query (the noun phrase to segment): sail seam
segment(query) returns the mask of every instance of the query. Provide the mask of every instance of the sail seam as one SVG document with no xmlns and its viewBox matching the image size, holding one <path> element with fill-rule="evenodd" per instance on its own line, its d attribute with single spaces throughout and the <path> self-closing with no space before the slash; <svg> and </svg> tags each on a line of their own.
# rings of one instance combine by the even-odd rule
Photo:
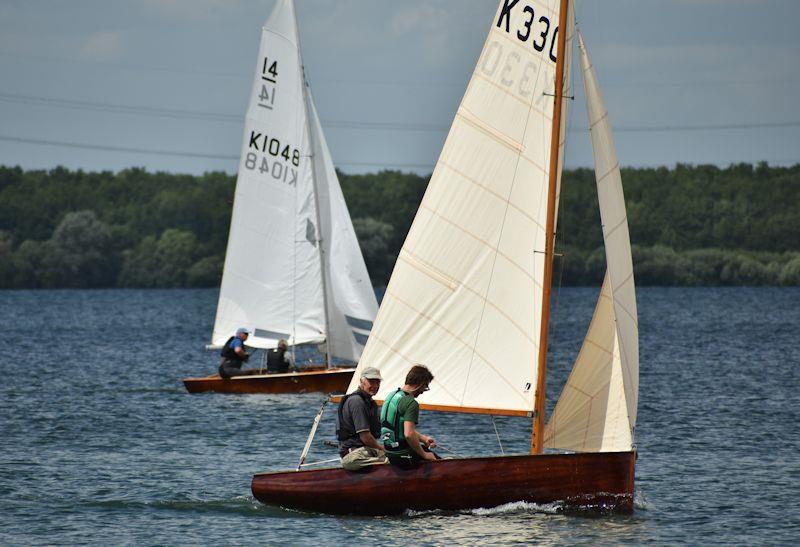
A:
<svg viewBox="0 0 800 547">
<path fill-rule="evenodd" d="M 604 114 L 597 119 L 590 123 L 589 127 L 589 131 L 591 131 L 599 124 L 604 121 L 608 118 L 608 112 L 607 110 Z"/>
<path fill-rule="evenodd" d="M 497 312 L 505 318 L 530 342 L 536 347 L 538 348 L 537 342 L 528 334 L 524 328 L 520 326 L 517 322 L 498 306 L 492 302 L 489 298 L 482 295 L 476 290 L 463 282 L 460 287 L 469 292 L 493 308 Z M 414 260 L 420 260 L 410 252 L 403 250 L 400 257 L 408 264 L 424 274 L 429 272 L 427 271 L 416 267 L 415 263 L 403 257 L 403 253 Z"/>
<path fill-rule="evenodd" d="M 524 404 L 528 403 L 523 396 L 518 393 L 518 390 L 511 381 L 507 378 L 480 352 L 476 348 L 465 341 L 459 336 L 427 314 L 417 309 L 395 293 L 390 294 L 395 300 L 404 305 L 419 316 L 424 318 L 441 329 L 448 334 L 455 340 L 463 345 L 467 349 L 472 351 L 473 355 L 477 355 L 484 363 L 496 373 L 497 377 L 501 379 Z M 464 395 L 455 399 L 460 403 L 464 402 Z M 468 381 L 465 378 L 465 390 Z M 480 331 L 480 326 L 475 330 Z M 471 362 L 469 366 L 471 369 Z"/>
<path fill-rule="evenodd" d="M 617 161 L 614 165 L 601 176 L 597 178 L 597 184 L 599 185 L 610 175 L 616 170 L 619 168 L 619 162 Z"/>
<path fill-rule="evenodd" d="M 477 71 L 474 74 L 480 79 L 497 90 L 521 104 L 523 106 L 530 107 L 529 116 L 531 111 L 541 115 L 541 116 L 550 122 L 553 119 L 548 117 L 545 113 L 541 111 L 537 108 L 533 108 L 532 104 L 526 99 L 521 97 L 505 88 L 491 79 L 491 78 Z M 532 91 L 531 95 L 533 95 Z"/>
<path fill-rule="evenodd" d="M 604 239 L 606 239 L 610 238 L 613 233 L 618 229 L 624 225 L 627 225 L 627 216 L 625 215 L 615 226 L 608 231 L 604 233 Z"/>
<path fill-rule="evenodd" d="M 533 275 L 526 270 L 523 266 L 518 263 L 504 252 L 500 251 L 499 246 L 495 246 L 467 230 L 466 228 L 450 220 L 434 209 L 422 203 L 419 208 L 426 210 L 436 217 L 449 224 L 475 240 L 481 243 L 488 248 L 504 258 L 530 280 L 535 284 L 541 288 L 541 284 L 537 282 Z M 505 222 L 505 217 L 504 219 L 503 225 Z"/>
<path fill-rule="evenodd" d="M 638 320 L 636 316 L 632 313 L 616 299 L 614 299 L 615 308 L 619 307 L 633 322 L 638 331 Z M 621 287 L 633 278 L 633 271 L 616 287 L 619 288 Z"/>
<path fill-rule="evenodd" d="M 376 334 L 371 334 L 370 338 L 374 338 L 383 345 L 391 352 L 395 354 L 408 364 L 414 364 L 415 362 L 400 352 L 392 346 L 385 340 Z M 451 396 L 454 402 L 458 402 L 458 399 L 456 395 L 450 391 L 441 383 L 437 382 L 436 390 L 441 390 Z M 390 295 L 396 300 L 402 303 L 402 300 L 393 295 Z"/>
<path fill-rule="evenodd" d="M 459 175 L 469 182 L 480 188 L 499 199 L 508 204 L 536 225 L 540 230 L 544 230 L 544 229 L 535 218 L 520 207 L 490 188 L 482 184 L 448 163 L 447 161 L 442 161 L 440 162 L 443 166 Z"/>
</svg>

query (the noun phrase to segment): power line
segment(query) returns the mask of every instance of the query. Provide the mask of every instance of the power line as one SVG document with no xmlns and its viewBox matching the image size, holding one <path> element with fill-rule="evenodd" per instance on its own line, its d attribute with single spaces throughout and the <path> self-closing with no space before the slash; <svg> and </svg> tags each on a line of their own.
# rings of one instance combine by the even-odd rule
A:
<svg viewBox="0 0 800 547">
<path fill-rule="evenodd" d="M 241 123 L 243 116 L 234 114 L 192 110 L 171 109 L 136 105 L 128 105 L 113 103 L 81 101 L 19 94 L 0 93 L 0 101 L 63 108 L 75 109 L 182 119 L 205 120 L 232 123 Z M 670 132 L 760 129 L 800 127 L 800 121 L 785 121 L 780 122 L 731 123 L 723 124 L 648 126 L 614 126 L 615 133 Z M 442 133 L 449 131 L 449 126 L 429 123 L 373 122 L 336 120 L 326 120 L 322 122 L 326 128 L 372 130 L 432 132 Z M 585 129 L 569 128 L 570 132 L 583 132 Z"/>
<path fill-rule="evenodd" d="M 0 141 L 15 142 L 25 144 L 31 144 L 93 150 L 99 150 L 113 152 L 155 155 L 177 157 L 185 157 L 209 159 L 216 159 L 238 161 L 240 156 L 209 153 L 200 153 L 181 151 L 176 151 L 102 145 L 42 139 L 32 139 L 0 135 Z M 386 162 L 382 163 L 372 162 L 336 162 L 340 165 L 362 166 L 369 167 L 398 167 L 409 168 L 432 169 L 432 164 L 421 164 Z"/>
</svg>

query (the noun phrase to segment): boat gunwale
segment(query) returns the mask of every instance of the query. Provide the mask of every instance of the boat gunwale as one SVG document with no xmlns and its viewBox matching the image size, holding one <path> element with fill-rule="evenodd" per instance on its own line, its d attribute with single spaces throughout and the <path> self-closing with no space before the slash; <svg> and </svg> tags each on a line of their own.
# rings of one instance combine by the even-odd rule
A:
<svg viewBox="0 0 800 547">
<path fill-rule="evenodd" d="M 342 367 L 337 368 L 296 372 L 280 373 L 273 373 L 253 374 L 234 376 L 227 379 L 228 381 L 274 378 L 286 378 L 307 376 L 312 375 L 355 373 L 355 367 Z M 203 377 L 193 377 L 181 379 L 183 381 L 198 381 L 223 380 L 217 372 L 211 375 Z"/>
<path fill-rule="evenodd" d="M 541 459 L 569 456 L 576 456 L 621 455 L 633 455 L 633 462 L 638 458 L 636 449 L 627 451 L 599 452 L 578 452 L 531 454 L 527 453 L 517 454 L 505 454 L 469 457 L 445 458 L 436 460 L 432 460 L 421 463 L 418 467 L 408 470 L 413 471 L 425 465 L 434 464 L 438 465 L 445 464 L 449 462 L 455 462 L 504 459 L 528 459 L 532 458 Z M 325 467 L 310 469 L 273 471 L 258 472 L 253 474 L 252 478 L 285 474 L 288 475 L 292 474 L 309 473 L 333 470 L 339 470 L 346 471 L 340 466 L 338 467 Z M 370 469 L 363 469 L 356 472 L 350 471 L 349 473 L 362 476 L 372 470 Z M 390 463 L 372 466 L 373 467 L 379 468 L 383 465 L 391 465 Z"/>
</svg>

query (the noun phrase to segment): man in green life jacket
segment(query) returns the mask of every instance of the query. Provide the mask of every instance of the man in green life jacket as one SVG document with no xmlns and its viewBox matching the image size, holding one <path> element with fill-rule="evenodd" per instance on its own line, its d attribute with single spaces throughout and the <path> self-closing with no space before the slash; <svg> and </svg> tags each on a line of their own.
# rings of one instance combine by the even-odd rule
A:
<svg viewBox="0 0 800 547">
<path fill-rule="evenodd" d="M 439 458 L 429 450 L 437 446 L 434 438 L 418 432 L 416 428 L 419 420 L 419 404 L 415 399 L 430 388 L 429 386 L 434 376 L 426 366 L 417 364 L 410 369 L 406 377 L 404 386 L 387 395 L 381 409 L 381 434 L 385 452 L 391 464 L 403 467 L 414 467 L 424 460 L 434 460 Z"/>
</svg>

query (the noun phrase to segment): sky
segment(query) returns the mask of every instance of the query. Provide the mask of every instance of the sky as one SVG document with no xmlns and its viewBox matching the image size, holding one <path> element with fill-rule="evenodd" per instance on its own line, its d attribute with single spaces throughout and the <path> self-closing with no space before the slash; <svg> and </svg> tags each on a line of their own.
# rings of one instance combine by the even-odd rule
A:
<svg viewBox="0 0 800 547">
<path fill-rule="evenodd" d="M 198 174 L 208 171 L 236 172 L 242 139 L 243 120 L 263 23 L 275 0 L 0 0 L 0 165 L 19 165 L 26 169 L 48 169 L 60 165 L 92 171 L 144 167 L 148 170 Z M 777 166 L 800 163 L 800 45 L 799 0 L 577 0 L 576 15 L 599 78 L 614 129 L 622 166 L 673 166 L 677 163 L 728 165 L 732 163 L 766 161 Z M 497 9 L 498 0 L 296 0 L 304 62 L 334 162 L 345 173 L 364 173 L 389 168 L 428 174 L 433 168 Z M 577 93 L 569 118 L 568 167 L 592 165 L 581 92 Z"/>
</svg>

